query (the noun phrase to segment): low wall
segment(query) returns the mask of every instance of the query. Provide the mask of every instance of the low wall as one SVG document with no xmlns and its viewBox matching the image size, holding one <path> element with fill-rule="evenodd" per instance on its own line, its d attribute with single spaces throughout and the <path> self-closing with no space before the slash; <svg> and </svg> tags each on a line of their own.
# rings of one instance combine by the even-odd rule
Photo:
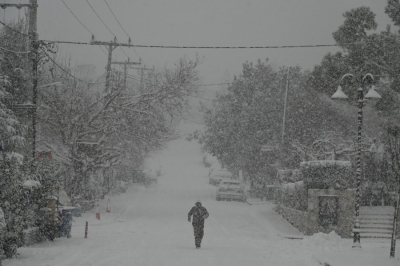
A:
<svg viewBox="0 0 400 266">
<path fill-rule="evenodd" d="M 294 226 L 301 232 L 306 235 L 308 235 L 310 230 L 308 227 L 309 227 L 309 213 L 285 207 L 281 205 L 277 207 L 277 212 L 281 214 L 286 220 Z"/>
<path fill-rule="evenodd" d="M 322 232 L 329 233 L 334 230 L 339 235 L 344 238 L 352 238 L 352 232 L 353 224 L 352 220 L 354 215 L 355 197 L 355 190 L 345 190 L 323 189 L 308 189 L 308 211 L 310 215 L 309 218 L 310 227 L 314 229 L 312 233 Z M 320 213 L 319 204 L 319 199 L 322 195 L 322 197 L 335 196 L 338 198 L 337 213 L 337 221 L 336 225 L 324 226 L 319 225 L 319 217 Z"/>
<path fill-rule="evenodd" d="M 315 189 L 308 189 L 308 211 L 306 212 L 301 211 L 285 207 L 281 205 L 277 207 L 277 211 L 294 226 L 306 235 L 311 235 L 318 232 L 329 233 L 334 230 L 339 235 L 344 238 L 352 238 L 352 232 L 353 224 L 352 220 L 354 215 L 355 194 L 355 190 Z M 335 203 L 334 219 L 328 220 L 328 224 L 320 224 L 327 221 L 322 221 L 323 210 L 320 210 L 320 199 L 331 197 Z"/>
</svg>

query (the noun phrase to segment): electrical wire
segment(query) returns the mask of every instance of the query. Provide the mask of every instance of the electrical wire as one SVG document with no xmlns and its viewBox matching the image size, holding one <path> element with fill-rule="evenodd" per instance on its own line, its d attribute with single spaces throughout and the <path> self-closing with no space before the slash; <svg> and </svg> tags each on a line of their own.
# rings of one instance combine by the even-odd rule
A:
<svg viewBox="0 0 400 266">
<path fill-rule="evenodd" d="M 122 48 L 120 45 L 119 47 L 124 54 L 125 56 L 129 58 L 129 57 Z"/>
<path fill-rule="evenodd" d="M 93 35 L 94 35 L 93 32 L 90 31 L 79 19 L 67 5 L 64 1 L 65 0 L 61 0 L 62 2 L 70 12 L 76 19 L 87 31 Z"/>
<path fill-rule="evenodd" d="M 74 79 L 83 83 L 90 84 L 103 84 L 106 82 L 88 82 L 80 79 L 71 74 L 57 63 L 56 62 L 56 61 L 51 58 L 51 56 L 46 53 L 44 53 L 50 61 L 51 61 L 64 72 Z"/>
<path fill-rule="evenodd" d="M 117 18 L 109 5 L 106 0 L 104 0 L 110 11 L 114 17 L 117 22 L 128 37 L 130 40 L 131 38 L 124 28 L 123 27 Z M 137 52 L 135 48 L 136 47 L 133 47 L 134 51 L 139 58 L 141 58 Z"/>
<path fill-rule="evenodd" d="M 229 83 L 222 83 L 206 84 L 205 84 L 196 85 L 200 87 L 201 86 L 213 86 L 226 85 L 230 85 L 231 83 L 227 82 Z M 130 74 L 127 74 L 127 78 L 128 77 L 136 81 L 139 81 L 140 83 L 140 77 L 135 76 Z M 195 96 L 198 98 L 202 98 L 201 99 L 212 101 L 209 99 L 203 98 Z M 116 70 L 114 71 L 119 72 L 123 74 L 123 72 L 121 71 Z M 149 83 L 145 80 L 144 80 L 146 83 L 151 84 Z M 122 69 L 122 66 L 119 67 Z M 196 97 L 194 96 L 193 96 L 191 97 Z"/>
<path fill-rule="evenodd" d="M 76 19 L 89 33 L 91 33 L 92 36 L 94 36 L 93 32 L 88 29 L 83 23 L 73 12 L 64 1 L 65 0 L 61 0 L 62 2 L 69 11 Z M 101 46 L 99 46 L 99 47 L 103 53 L 107 55 L 107 53 L 103 50 Z"/>
<path fill-rule="evenodd" d="M 131 47 L 152 48 L 156 48 L 179 49 L 273 49 L 296 48 L 307 48 L 330 47 L 336 47 L 340 45 L 336 44 L 332 44 L 310 45 L 296 45 L 274 46 L 179 46 L 157 45 L 142 45 L 126 44 L 122 46 L 124 46 Z M 91 43 L 83 42 L 61 41 L 55 41 L 43 40 L 43 41 L 55 43 L 66 43 L 73 44 L 88 45 L 92 45 Z M 361 44 L 359 43 L 347 43 L 350 44 Z"/>
<path fill-rule="evenodd" d="M 22 32 L 20 32 L 13 28 L 5 24 L 4 22 L 0 21 L 0 25 L 1 24 L 11 30 L 24 36 L 29 37 L 30 37 L 29 35 Z"/>
<path fill-rule="evenodd" d="M 6 49 L 7 48 L 0 47 L 0 49 L 5 51 L 17 54 L 26 54 L 32 52 L 30 51 L 14 51 Z"/>
<path fill-rule="evenodd" d="M 202 97 L 189 94 L 182 94 L 189 97 L 191 97 L 196 98 L 209 101 L 213 101 L 213 100 L 205 98 Z M 139 82 L 140 82 L 140 80 L 139 78 L 132 75 L 127 74 L 127 77 Z M 115 69 L 113 71 L 117 72 L 116 73 L 124 75 L 125 74 L 121 71 L 119 71 Z M 150 84 L 152 84 L 145 80 L 144 81 L 145 83 Z M 216 84 L 203 84 L 206 85 L 218 85 Z M 229 83 L 222 83 L 225 84 L 231 84 Z M 199 85 L 197 86 L 201 86 L 203 85 Z M 121 65 L 120 67 L 122 68 Z"/>
<path fill-rule="evenodd" d="M 111 8 L 107 2 L 108 1 L 104 0 L 109 9 L 116 20 L 117 22 L 128 37 L 130 38 L 130 37 L 121 24 L 113 12 Z"/>
<path fill-rule="evenodd" d="M 216 83 L 214 84 L 202 84 L 197 86 L 213 86 L 224 85 L 228 85 L 232 83 Z"/>
<path fill-rule="evenodd" d="M 93 11 L 103 24 L 110 32 L 115 38 L 116 36 L 105 23 L 97 13 L 90 3 L 89 2 L 88 0 L 86 0 L 86 1 Z"/>
</svg>

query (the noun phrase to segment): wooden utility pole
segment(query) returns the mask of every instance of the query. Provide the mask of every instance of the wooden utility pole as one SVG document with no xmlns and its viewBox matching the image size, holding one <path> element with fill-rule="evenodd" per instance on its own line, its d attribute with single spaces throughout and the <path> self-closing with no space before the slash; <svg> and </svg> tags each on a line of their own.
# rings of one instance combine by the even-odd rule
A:
<svg viewBox="0 0 400 266">
<path fill-rule="evenodd" d="M 124 88 L 126 91 L 127 85 L 127 73 L 128 67 L 130 67 L 132 65 L 139 65 L 141 64 L 141 60 L 138 62 L 130 62 L 130 58 L 128 58 L 128 60 L 124 62 L 113 62 L 110 64 L 114 64 L 123 65 L 124 69 L 124 76 L 123 80 L 124 84 Z"/>
<path fill-rule="evenodd" d="M 37 23 L 37 0 L 30 0 L 29 15 L 29 31 L 30 45 L 32 65 L 32 102 L 33 106 L 32 115 L 32 155 L 35 159 L 36 151 L 36 116 L 37 106 L 36 108 L 37 100 L 37 90 L 38 78 L 37 74 L 38 56 L 38 48 Z"/>
<path fill-rule="evenodd" d="M 120 46 L 131 47 L 136 47 L 130 43 L 130 38 L 128 43 L 117 43 L 117 38 L 115 37 L 113 42 L 106 42 L 96 41 L 94 38 L 94 36 L 92 36 L 92 40 L 90 42 L 91 45 L 104 45 L 107 47 L 108 53 L 108 61 L 106 69 L 107 69 L 106 82 L 106 92 L 109 92 L 110 88 L 110 79 L 111 69 L 112 51 L 116 48 Z"/>
<path fill-rule="evenodd" d="M 140 89 L 139 93 L 142 94 L 143 92 L 143 80 L 144 70 L 154 70 L 152 69 L 142 67 L 140 68 L 130 68 L 133 69 L 137 69 L 141 71 L 140 80 Z"/>
<path fill-rule="evenodd" d="M 105 92 L 108 93 L 110 92 L 110 82 L 111 68 L 112 54 L 113 50 L 117 48 L 117 46 L 113 46 L 111 42 L 107 47 L 106 45 L 108 52 L 108 59 L 106 69 L 106 79 L 105 88 Z"/>
<path fill-rule="evenodd" d="M 110 77 L 111 73 L 112 55 L 112 51 L 118 47 L 121 46 L 130 47 L 134 47 L 134 45 L 130 44 L 130 40 L 128 44 L 122 43 L 117 43 L 117 40 L 115 36 L 114 41 L 107 42 L 97 41 L 94 38 L 94 36 L 92 36 L 92 39 L 90 43 L 92 45 L 105 45 L 108 51 L 108 61 L 106 69 L 107 70 L 105 88 L 105 92 L 108 93 L 110 92 Z"/>
<path fill-rule="evenodd" d="M 285 131 L 285 126 L 286 114 L 287 98 L 288 94 L 289 80 L 289 76 L 290 70 L 288 67 L 287 71 L 286 82 L 285 96 L 284 101 L 284 112 L 283 116 L 282 133 L 282 145 L 284 141 Z"/>
</svg>

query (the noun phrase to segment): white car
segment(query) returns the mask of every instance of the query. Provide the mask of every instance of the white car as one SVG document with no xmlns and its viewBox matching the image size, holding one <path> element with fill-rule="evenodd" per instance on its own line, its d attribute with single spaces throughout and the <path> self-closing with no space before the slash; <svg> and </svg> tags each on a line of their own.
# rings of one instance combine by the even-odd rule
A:
<svg viewBox="0 0 400 266">
<path fill-rule="evenodd" d="M 232 173 L 226 170 L 218 169 L 220 170 L 214 170 L 209 172 L 209 184 L 211 184 L 217 186 L 218 186 L 222 179 L 228 178 L 232 178 Z"/>
<path fill-rule="evenodd" d="M 246 201 L 245 188 L 240 181 L 236 180 L 221 180 L 216 193 L 216 200 L 218 201 L 223 199 L 230 200 L 237 200 L 245 202 Z"/>
<path fill-rule="evenodd" d="M 143 170 L 144 176 L 144 183 L 145 187 L 149 187 L 153 186 L 157 184 L 158 176 L 156 172 L 152 170 L 145 170 L 144 172 Z"/>
</svg>

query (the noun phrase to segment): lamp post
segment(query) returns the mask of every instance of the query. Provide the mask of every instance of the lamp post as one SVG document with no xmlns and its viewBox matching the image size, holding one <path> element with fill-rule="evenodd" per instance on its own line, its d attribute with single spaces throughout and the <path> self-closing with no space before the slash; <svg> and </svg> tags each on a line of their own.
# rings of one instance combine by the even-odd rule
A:
<svg viewBox="0 0 400 266">
<path fill-rule="evenodd" d="M 360 207 L 360 195 L 361 173 L 361 137 L 363 116 L 363 112 L 362 110 L 365 99 L 379 99 L 382 97 L 376 92 L 374 84 L 371 86 L 367 94 L 364 96 L 364 90 L 366 79 L 369 76 L 373 81 L 374 79 L 373 75 L 369 73 L 365 75 L 361 75 L 359 80 L 354 74 L 346 74 L 340 79 L 339 86 L 336 92 L 332 95 L 332 99 L 348 99 L 347 95 L 343 91 L 340 84 L 343 79 L 347 77 L 351 77 L 361 84 L 357 91 L 358 93 L 358 108 L 357 124 L 358 128 L 357 133 L 357 151 L 356 174 L 356 191 L 355 214 L 356 214 L 355 221 L 353 229 L 353 248 L 357 247 L 361 248 L 360 239 L 359 209 Z"/>
</svg>

